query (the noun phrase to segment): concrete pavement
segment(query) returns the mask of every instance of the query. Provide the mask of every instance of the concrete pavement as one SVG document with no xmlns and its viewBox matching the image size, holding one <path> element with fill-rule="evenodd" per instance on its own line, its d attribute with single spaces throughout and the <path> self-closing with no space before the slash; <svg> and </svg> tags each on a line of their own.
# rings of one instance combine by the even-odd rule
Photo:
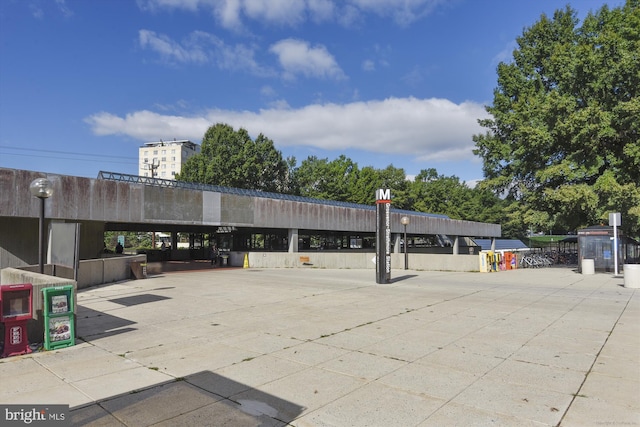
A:
<svg viewBox="0 0 640 427">
<path fill-rule="evenodd" d="M 622 287 L 623 279 L 604 274 L 582 276 L 570 269 L 553 268 L 484 274 L 393 270 L 391 285 L 377 285 L 373 270 L 274 269 L 220 269 L 166 273 L 143 280 L 120 282 L 78 292 L 78 345 L 68 348 L 0 360 L 0 404 L 70 404 L 73 425 L 112 426 L 182 425 L 275 426 L 593 426 L 640 425 L 640 291 Z"/>
</svg>

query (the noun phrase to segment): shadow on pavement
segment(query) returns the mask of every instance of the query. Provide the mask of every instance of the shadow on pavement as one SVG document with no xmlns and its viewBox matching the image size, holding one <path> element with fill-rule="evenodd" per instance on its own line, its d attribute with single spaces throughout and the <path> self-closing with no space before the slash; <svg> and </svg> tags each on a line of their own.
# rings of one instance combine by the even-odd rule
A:
<svg viewBox="0 0 640 427">
<path fill-rule="evenodd" d="M 91 405 L 70 409 L 71 426 L 108 425 L 117 425 L 136 426 L 149 425 L 238 426 L 284 426 L 298 417 L 305 408 L 208 371 L 202 371 L 195 374 L 156 385 L 150 388 L 133 391 L 96 402 Z M 251 399 L 233 399 L 239 392 Z"/>
<path fill-rule="evenodd" d="M 140 295 L 137 295 L 119 298 L 108 299 L 108 301 L 119 304 L 125 306 L 131 306 L 143 304 L 165 300 L 170 299 L 169 297 L 160 296 L 151 294 L 144 294 Z"/>
<path fill-rule="evenodd" d="M 136 329 L 132 328 L 124 328 L 135 324 L 136 323 L 104 312 L 95 310 L 82 306 L 78 306 L 76 316 L 77 320 L 76 335 L 85 339 L 99 335 L 103 337 L 106 336 L 121 334 Z"/>
<path fill-rule="evenodd" d="M 417 275 L 404 275 L 402 276 L 396 277 L 391 279 L 390 283 L 394 283 L 398 282 L 412 278 L 417 277 Z"/>
</svg>

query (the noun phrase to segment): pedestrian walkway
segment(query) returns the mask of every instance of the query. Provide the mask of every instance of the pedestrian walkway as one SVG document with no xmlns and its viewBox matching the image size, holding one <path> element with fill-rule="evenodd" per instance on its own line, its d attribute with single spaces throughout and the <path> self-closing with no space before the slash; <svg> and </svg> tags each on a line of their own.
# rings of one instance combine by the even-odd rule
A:
<svg viewBox="0 0 640 427">
<path fill-rule="evenodd" d="M 73 425 L 94 426 L 404 426 L 640 426 L 640 292 L 622 286 L 624 280 L 607 274 L 581 275 L 570 269 L 552 268 L 484 274 L 393 270 L 391 284 L 375 284 L 375 270 L 265 269 L 208 269 L 174 272 L 79 291 L 77 325 L 79 344 L 69 348 L 0 360 L 0 403 L 70 404 Z"/>
</svg>

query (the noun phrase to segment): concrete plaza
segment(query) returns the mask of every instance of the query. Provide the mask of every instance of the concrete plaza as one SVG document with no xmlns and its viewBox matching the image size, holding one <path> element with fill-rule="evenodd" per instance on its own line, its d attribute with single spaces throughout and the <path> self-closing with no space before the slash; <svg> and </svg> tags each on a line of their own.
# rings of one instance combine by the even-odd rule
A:
<svg viewBox="0 0 640 427">
<path fill-rule="evenodd" d="M 83 290 L 78 293 L 78 344 L 70 348 L 0 359 L 0 404 L 70 404 L 73 425 L 110 426 L 403 426 L 640 426 L 640 291 L 622 287 L 623 279 L 607 274 L 581 275 L 565 267 L 484 274 L 393 270 L 391 284 L 376 285 L 374 270 L 274 269 L 207 269 L 167 273 L 142 280 L 121 282 Z"/>
</svg>

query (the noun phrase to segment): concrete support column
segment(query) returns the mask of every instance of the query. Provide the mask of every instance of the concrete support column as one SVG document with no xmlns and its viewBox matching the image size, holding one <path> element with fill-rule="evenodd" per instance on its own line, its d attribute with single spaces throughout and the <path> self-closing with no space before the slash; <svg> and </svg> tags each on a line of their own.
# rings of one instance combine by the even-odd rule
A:
<svg viewBox="0 0 640 427">
<path fill-rule="evenodd" d="M 394 248 L 393 252 L 396 253 L 402 253 L 401 248 L 402 233 L 396 233 L 395 235 L 394 244 Z"/>
<path fill-rule="evenodd" d="M 289 244 L 288 251 L 290 253 L 297 253 L 298 251 L 298 229 L 289 229 L 288 232 L 288 240 Z"/>
<path fill-rule="evenodd" d="M 453 255 L 458 255 L 459 253 L 459 236 L 455 235 L 457 236 L 452 236 L 453 238 Z"/>
<path fill-rule="evenodd" d="M 495 251 L 496 239 L 497 238 L 493 237 L 491 239 L 491 251 Z"/>
<path fill-rule="evenodd" d="M 175 232 L 171 232 L 171 248 L 172 250 L 176 250 L 177 248 L 178 239 L 177 234 L 179 233 Z"/>
</svg>

